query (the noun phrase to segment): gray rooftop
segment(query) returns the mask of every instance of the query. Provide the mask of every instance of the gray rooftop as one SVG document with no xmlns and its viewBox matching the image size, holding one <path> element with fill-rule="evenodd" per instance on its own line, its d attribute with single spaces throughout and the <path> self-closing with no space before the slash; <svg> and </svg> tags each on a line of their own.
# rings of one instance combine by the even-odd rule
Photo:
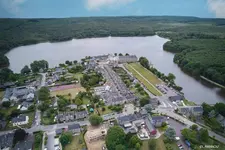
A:
<svg viewBox="0 0 225 150">
<path fill-rule="evenodd" d="M 17 143 L 13 149 L 14 150 L 32 150 L 33 149 L 34 137 L 33 135 L 28 135 L 24 141 L 20 142 Z"/>
<path fill-rule="evenodd" d="M 0 148 L 2 149 L 10 147 L 12 147 L 13 143 L 14 133 L 9 133 L 7 134 L 1 135 L 0 138 Z"/>
<path fill-rule="evenodd" d="M 21 114 L 19 116 L 12 118 L 12 122 L 14 123 L 26 121 L 26 116 Z"/>
<path fill-rule="evenodd" d="M 80 125 L 78 124 L 71 124 L 73 125 L 68 125 L 68 130 L 80 129 Z"/>
</svg>

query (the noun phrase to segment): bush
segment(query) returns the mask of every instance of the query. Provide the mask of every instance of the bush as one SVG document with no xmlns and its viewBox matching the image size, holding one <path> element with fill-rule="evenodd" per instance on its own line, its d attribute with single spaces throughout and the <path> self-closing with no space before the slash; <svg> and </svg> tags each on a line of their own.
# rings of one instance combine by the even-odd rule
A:
<svg viewBox="0 0 225 150">
<path fill-rule="evenodd" d="M 102 117 L 99 116 L 95 114 L 94 114 L 90 116 L 89 119 L 90 122 L 92 126 L 97 126 L 103 122 L 103 121 Z"/>
<path fill-rule="evenodd" d="M 4 101 L 2 104 L 2 106 L 7 108 L 10 107 L 11 103 L 10 101 Z"/>
</svg>

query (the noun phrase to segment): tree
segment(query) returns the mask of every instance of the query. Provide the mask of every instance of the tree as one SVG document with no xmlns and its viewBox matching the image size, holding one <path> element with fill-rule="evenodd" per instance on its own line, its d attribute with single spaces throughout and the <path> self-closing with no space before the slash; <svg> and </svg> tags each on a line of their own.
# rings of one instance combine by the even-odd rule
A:
<svg viewBox="0 0 225 150">
<path fill-rule="evenodd" d="M 193 124 L 190 128 L 193 130 L 197 130 L 198 128 L 199 127 L 195 124 Z"/>
<path fill-rule="evenodd" d="M 130 138 L 129 142 L 129 146 L 130 148 L 134 148 L 138 142 L 141 146 L 142 142 L 141 141 L 137 136 L 138 135 L 134 135 Z"/>
<path fill-rule="evenodd" d="M 46 87 L 41 87 L 39 91 L 38 92 L 38 98 L 43 101 L 44 101 L 48 100 L 50 96 L 50 92 L 48 88 Z"/>
<path fill-rule="evenodd" d="M 125 135 L 124 131 L 121 127 L 117 126 L 114 126 L 110 128 L 109 129 L 107 133 L 105 141 L 106 141 L 106 145 L 108 149 L 109 150 L 115 150 L 118 144 L 119 145 L 124 145 L 125 141 L 125 139 L 124 141 L 126 135 Z"/>
<path fill-rule="evenodd" d="M 129 56 L 128 52 L 127 54 L 126 52 L 125 56 Z"/>
<path fill-rule="evenodd" d="M 141 108 L 142 107 L 147 104 L 149 104 L 149 98 L 145 97 L 143 98 L 141 98 L 140 103 Z"/>
<path fill-rule="evenodd" d="M 75 104 L 79 106 L 83 104 L 83 102 L 80 98 L 76 98 L 75 100 Z"/>
<path fill-rule="evenodd" d="M 144 67 L 148 69 L 150 68 L 149 62 L 147 58 L 143 57 L 140 57 L 139 60 L 140 64 Z"/>
<path fill-rule="evenodd" d="M 63 132 L 59 139 L 61 144 L 62 144 L 63 148 L 64 147 L 68 144 L 71 143 L 71 142 L 73 138 L 73 136 L 71 132 Z"/>
<path fill-rule="evenodd" d="M 216 103 L 214 106 L 215 110 L 220 114 L 225 117 L 225 104 L 223 103 Z"/>
<path fill-rule="evenodd" d="M 73 63 L 76 64 L 79 62 L 76 60 L 74 60 Z"/>
<path fill-rule="evenodd" d="M 95 114 L 94 114 L 90 116 L 89 119 L 90 122 L 92 126 L 97 126 L 103 122 L 103 121 L 102 117 L 99 116 Z"/>
<path fill-rule="evenodd" d="M 24 141 L 27 135 L 26 131 L 22 129 L 17 129 L 14 134 L 13 143 L 15 144 L 20 141 Z"/>
<path fill-rule="evenodd" d="M 117 53 L 114 53 L 114 56 L 117 56 Z"/>
<path fill-rule="evenodd" d="M 121 53 L 119 53 L 119 56 L 123 56 L 123 54 Z"/>
<path fill-rule="evenodd" d="M 146 104 L 144 107 L 147 112 L 150 113 L 152 110 L 152 105 L 150 104 Z"/>
<path fill-rule="evenodd" d="M 208 142 L 209 138 L 208 130 L 206 129 L 201 128 L 199 131 L 199 136 L 201 141 L 206 142 Z"/>
<path fill-rule="evenodd" d="M 135 88 L 139 88 L 141 86 L 138 82 L 135 86 Z"/>
<path fill-rule="evenodd" d="M 105 107 L 102 107 L 102 111 L 105 111 Z"/>
<path fill-rule="evenodd" d="M 0 54 L 0 68 L 7 67 L 9 66 L 9 59 L 4 55 Z"/>
<path fill-rule="evenodd" d="M 30 68 L 26 65 L 21 69 L 21 74 L 29 74 L 31 72 Z"/>
<path fill-rule="evenodd" d="M 169 81 L 174 81 L 176 78 L 174 74 L 170 73 L 169 73 L 167 78 L 168 78 Z"/>
<path fill-rule="evenodd" d="M 10 101 L 4 101 L 3 103 L 2 101 L 2 106 L 7 108 L 10 107 L 11 103 Z"/>
<path fill-rule="evenodd" d="M 161 127 L 166 127 L 167 125 L 167 123 L 166 122 L 162 122 Z"/>
<path fill-rule="evenodd" d="M 38 60 L 40 61 L 35 61 L 30 64 L 30 65 L 32 72 L 36 73 L 40 71 L 40 69 L 43 69 L 44 72 L 47 68 L 48 70 L 48 62 L 44 60 Z"/>
<path fill-rule="evenodd" d="M 169 140 L 171 141 L 175 140 L 176 134 L 175 130 L 173 128 L 169 128 L 165 131 L 165 135 L 168 139 Z"/>
<path fill-rule="evenodd" d="M 117 144 L 115 150 L 126 150 L 126 147 L 124 145 L 120 144 L 118 146 Z"/>
<path fill-rule="evenodd" d="M 70 65 L 72 65 L 72 62 L 68 60 L 67 61 L 66 59 L 65 64 Z"/>
<path fill-rule="evenodd" d="M 7 68 L 2 68 L 4 69 L 0 69 L 0 83 L 3 83 L 11 80 L 10 77 L 14 75 L 13 71 Z"/>
<path fill-rule="evenodd" d="M 137 150 L 139 150 L 141 147 L 140 143 L 136 143 L 135 148 Z"/>
<path fill-rule="evenodd" d="M 150 150 L 155 150 L 156 148 L 156 140 L 155 139 L 151 139 L 150 141 L 149 139 L 148 145 Z"/>
</svg>

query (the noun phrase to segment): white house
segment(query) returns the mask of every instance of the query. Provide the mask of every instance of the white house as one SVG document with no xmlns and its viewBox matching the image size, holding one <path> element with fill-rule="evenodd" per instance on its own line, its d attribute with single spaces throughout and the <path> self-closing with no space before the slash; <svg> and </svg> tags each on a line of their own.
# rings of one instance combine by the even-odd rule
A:
<svg viewBox="0 0 225 150">
<path fill-rule="evenodd" d="M 22 125 L 24 125 L 28 123 L 29 121 L 29 117 L 24 115 L 20 115 L 18 116 L 13 118 L 12 121 L 13 126 Z"/>
</svg>

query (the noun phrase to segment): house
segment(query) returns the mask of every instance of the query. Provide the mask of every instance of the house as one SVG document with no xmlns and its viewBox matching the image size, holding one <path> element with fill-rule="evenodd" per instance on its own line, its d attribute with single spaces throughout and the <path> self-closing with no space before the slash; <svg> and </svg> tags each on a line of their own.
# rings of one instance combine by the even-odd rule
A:
<svg viewBox="0 0 225 150">
<path fill-rule="evenodd" d="M 26 101 L 30 102 L 34 100 L 34 93 L 29 93 L 26 97 Z"/>
<path fill-rule="evenodd" d="M 183 101 L 184 99 L 184 97 L 180 95 L 175 95 L 177 96 L 171 96 L 170 95 L 169 100 L 173 102 L 180 103 L 182 99 Z"/>
<path fill-rule="evenodd" d="M 78 124 L 71 124 L 73 125 L 68 125 L 68 131 L 72 132 L 74 134 L 82 132 L 81 131 L 80 125 Z"/>
<path fill-rule="evenodd" d="M 12 118 L 12 122 L 13 126 L 24 125 L 28 123 L 29 121 L 29 117 L 21 114 L 19 116 Z"/>
<path fill-rule="evenodd" d="M 13 149 L 14 150 L 32 150 L 33 148 L 34 140 L 34 136 L 30 134 L 29 134 L 24 141 L 18 142 Z"/>
<path fill-rule="evenodd" d="M 13 144 L 14 133 L 9 133 L 7 134 L 1 135 L 0 138 L 0 149 L 3 150 L 7 150 L 12 149 L 10 148 L 14 145 Z"/>
<path fill-rule="evenodd" d="M 0 130 L 4 129 L 6 126 L 6 121 L 4 120 L 0 120 Z"/>
<path fill-rule="evenodd" d="M 145 121 L 146 130 L 148 131 L 149 136 L 155 136 L 157 133 L 157 131 L 152 123 L 150 114 L 148 117 L 146 117 L 144 121 Z"/>
<path fill-rule="evenodd" d="M 88 113 L 85 109 L 84 111 L 77 112 L 75 113 L 76 119 L 83 119 L 87 117 L 88 117 Z"/>
<path fill-rule="evenodd" d="M 202 116 L 203 112 L 203 110 L 202 106 L 195 106 L 197 107 L 193 107 L 192 111 L 192 115 L 197 116 Z"/>
<path fill-rule="evenodd" d="M 178 113 L 182 114 L 183 115 L 189 116 L 192 115 L 198 117 L 202 115 L 203 114 L 203 110 L 202 106 L 181 106 L 183 107 L 178 107 Z"/>
<path fill-rule="evenodd" d="M 34 103 L 25 101 L 21 104 L 20 110 L 23 111 L 29 110 L 27 109 Z"/>
<path fill-rule="evenodd" d="M 152 124 L 156 127 L 161 127 L 163 122 L 165 122 L 165 117 L 163 116 L 152 116 Z"/>
<path fill-rule="evenodd" d="M 54 132 L 56 132 L 56 135 L 60 135 L 63 131 L 63 129 L 61 128 L 59 129 L 58 129 Z"/>
<path fill-rule="evenodd" d="M 225 117 L 221 116 L 223 115 L 218 114 L 216 117 L 216 120 L 220 123 L 222 127 L 225 127 Z"/>
<path fill-rule="evenodd" d="M 137 56 L 135 55 L 129 55 L 127 56 L 118 56 L 118 62 L 121 63 L 126 63 L 137 62 L 138 60 Z"/>
<path fill-rule="evenodd" d="M 77 109 L 77 105 L 73 104 L 71 104 L 67 106 L 68 108 L 73 109 Z"/>
<path fill-rule="evenodd" d="M 211 118 L 215 118 L 213 117 L 217 116 L 217 112 L 214 110 L 213 110 L 209 112 L 208 117 Z"/>
</svg>

